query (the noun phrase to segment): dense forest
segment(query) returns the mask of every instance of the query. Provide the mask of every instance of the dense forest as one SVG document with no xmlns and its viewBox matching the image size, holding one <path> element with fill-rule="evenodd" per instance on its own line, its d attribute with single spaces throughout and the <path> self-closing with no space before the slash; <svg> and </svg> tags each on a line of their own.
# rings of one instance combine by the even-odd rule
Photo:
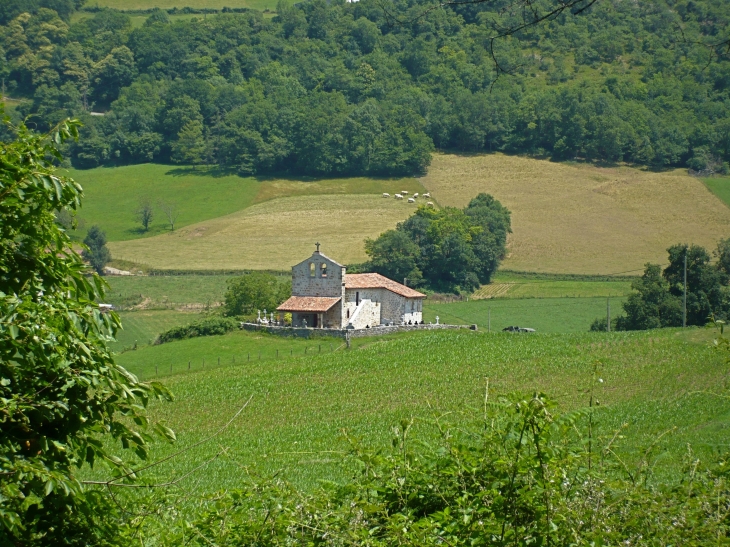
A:
<svg viewBox="0 0 730 547">
<path fill-rule="evenodd" d="M 273 20 L 258 12 L 227 13 L 184 20 L 173 19 L 163 10 L 154 11 L 140 28 L 133 28 L 129 15 L 109 9 L 72 17 L 83 2 L 76 0 L 35 0 L 31 2 L 9 1 L 0 12 L 0 72 L 7 97 L 28 99 L 14 110 L 44 130 L 67 116 L 78 116 L 84 123 L 81 140 L 66 149 L 75 166 L 83 168 L 154 161 L 217 165 L 244 174 L 288 173 L 318 175 L 412 175 L 424 172 L 434 149 L 475 152 L 494 151 L 567 159 L 723 170 L 730 159 L 730 58 L 726 48 L 710 47 L 728 39 L 730 3 L 720 0 L 601 1 L 578 15 L 565 12 L 554 19 L 492 42 L 492 36 L 522 20 L 510 11 L 508 0 L 432 8 L 431 0 L 394 0 L 386 12 L 377 0 L 355 2 L 312 0 L 290 7 L 280 6 Z"/>
</svg>

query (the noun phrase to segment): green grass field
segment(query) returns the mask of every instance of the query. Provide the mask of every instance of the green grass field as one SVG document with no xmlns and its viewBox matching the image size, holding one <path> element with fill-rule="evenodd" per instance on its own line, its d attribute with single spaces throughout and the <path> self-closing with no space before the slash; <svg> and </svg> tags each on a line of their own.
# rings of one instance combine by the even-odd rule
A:
<svg viewBox="0 0 730 547">
<path fill-rule="evenodd" d="M 174 327 L 188 324 L 200 318 L 200 314 L 192 312 L 182 312 L 174 310 L 146 310 L 131 312 L 120 312 L 123 329 L 118 331 L 116 341 L 110 344 L 111 349 L 117 352 L 132 348 L 135 344 L 139 347 L 151 344 L 159 333 Z"/>
<path fill-rule="evenodd" d="M 100 225 L 105 232 L 109 241 L 120 241 L 151 236 L 169 231 L 164 212 L 156 205 L 161 201 L 175 202 L 179 211 L 175 229 L 201 221 L 232 213 L 252 205 L 261 183 L 253 178 L 244 178 L 233 175 L 217 176 L 210 172 L 153 164 L 142 164 L 122 167 L 85 170 L 72 170 L 68 173 L 84 188 L 85 197 L 78 217 L 83 220 L 83 228 L 96 224 Z M 135 219 L 135 211 L 141 198 L 148 198 L 155 208 L 152 224 L 148 232 L 143 232 L 141 226 Z M 84 234 L 85 229 L 80 229 L 80 237 Z"/>
<path fill-rule="evenodd" d="M 471 295 L 470 299 L 519 298 L 550 298 L 573 297 L 603 297 L 626 296 L 631 292 L 631 281 L 627 280 L 605 281 L 589 281 L 569 280 L 533 279 L 523 276 L 506 274 L 498 272 L 491 283 L 480 288 Z"/>
<path fill-rule="evenodd" d="M 313 338 L 309 340 L 297 338 L 287 338 L 244 331 L 237 331 L 227 335 L 195 338 L 147 347 L 134 351 L 128 351 L 117 356 L 117 362 L 146 381 L 156 377 L 193 373 L 206 369 L 238 365 L 269 366 L 275 361 L 301 358 L 307 355 L 319 355 L 329 353 L 342 348 L 344 343 L 341 339 L 321 338 Z M 358 340 L 357 345 L 364 346 L 368 341 Z"/>
<path fill-rule="evenodd" d="M 525 336 L 465 331 L 424 332 L 393 336 L 389 339 L 368 339 L 358 348 L 330 352 L 325 339 L 322 353 L 315 352 L 317 341 L 295 341 L 239 332 L 224 336 L 184 341 L 127 352 L 118 358 L 121 364 L 146 376 L 157 364 L 160 376 L 173 364 L 173 375 L 161 379 L 176 394 L 175 402 L 152 404 L 152 417 L 166 420 L 179 436 L 177 446 L 155 445 L 154 456 L 159 458 L 204 439 L 226 423 L 250 397 L 252 402 L 236 421 L 213 440 L 155 468 L 154 476 L 161 480 L 181 476 L 223 451 L 222 455 L 179 484 L 198 493 L 242 484 L 243 476 L 265 476 L 275 473 L 300 485 L 311 486 L 321 479 L 341 479 L 350 472 L 342 457 L 347 447 L 341 436 L 344 430 L 370 444 L 386 445 L 392 429 L 401 419 L 416 419 L 411 438 L 417 442 L 428 418 L 452 411 L 451 420 L 458 420 L 458 411 L 481 406 L 487 377 L 492 396 L 507 392 L 541 390 L 553 396 L 563 410 L 586 406 L 592 369 L 595 365 L 602 380 L 594 395 L 601 401 L 596 420 L 597 443 L 602 446 L 623 424 L 627 424 L 617 450 L 630 466 L 638 452 L 675 427 L 657 443 L 655 477 L 669 480 L 680 465 L 689 443 L 701 459 L 728 448 L 725 428 L 730 416 L 730 399 L 706 393 L 720 393 L 728 379 L 725 356 L 710 347 L 711 332 L 695 329 L 682 332 L 676 329 L 633 333 L 540 334 Z M 296 355 L 240 362 L 248 351 L 270 351 L 290 347 Z M 198 369 L 187 373 L 187 361 L 198 362 Z M 202 357 L 216 368 L 202 370 Z"/>
<path fill-rule="evenodd" d="M 610 300 L 612 317 L 622 312 L 621 304 L 625 297 L 589 297 L 587 298 L 501 298 L 485 300 L 475 300 L 447 303 L 432 303 L 426 300 L 423 307 L 424 321 L 433 323 L 438 315 L 440 323 L 459 324 L 477 324 L 480 330 L 488 330 L 491 316 L 491 332 L 498 331 L 508 326 L 516 326 L 533 328 L 542 333 L 556 333 L 587 332 L 594 319 L 606 316 L 607 300 Z"/>
<path fill-rule="evenodd" d="M 714 194 L 730 207 L 730 177 L 718 177 L 714 178 L 710 178 L 704 179 L 704 183 L 710 190 Z"/>
<path fill-rule="evenodd" d="M 121 308 L 127 308 L 133 306 L 146 309 L 194 306 L 214 306 L 223 301 L 228 281 L 232 276 L 226 275 L 203 275 L 195 276 L 118 276 L 105 278 L 110 287 L 105 296 L 106 302 Z"/>
</svg>

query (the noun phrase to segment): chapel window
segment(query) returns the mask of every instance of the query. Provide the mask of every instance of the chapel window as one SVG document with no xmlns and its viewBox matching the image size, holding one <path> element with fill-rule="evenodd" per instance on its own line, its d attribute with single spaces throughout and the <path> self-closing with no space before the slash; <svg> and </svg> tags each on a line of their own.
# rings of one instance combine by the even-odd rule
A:
<svg viewBox="0 0 730 547">
<path fill-rule="evenodd" d="M 315 266 L 314 262 L 309 264 L 310 268 L 310 277 L 315 277 Z"/>
<path fill-rule="evenodd" d="M 326 278 L 327 276 L 327 265 L 326 263 L 322 263 L 321 266 L 321 277 Z"/>
</svg>

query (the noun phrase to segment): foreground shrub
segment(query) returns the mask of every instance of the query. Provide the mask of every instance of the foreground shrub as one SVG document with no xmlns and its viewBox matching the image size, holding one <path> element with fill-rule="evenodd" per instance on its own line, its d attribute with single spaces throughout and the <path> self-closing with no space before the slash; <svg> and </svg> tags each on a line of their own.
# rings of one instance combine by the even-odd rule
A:
<svg viewBox="0 0 730 547">
<path fill-rule="evenodd" d="M 614 456 L 616 436 L 602 442 L 591 435 L 591 409 L 560 415 L 553 414 L 552 405 L 541 393 L 528 398 L 513 398 L 486 405 L 479 417 L 451 425 L 438 418 L 433 423 L 430 435 L 413 440 L 412 422 L 404 421 L 394 432 L 391 452 L 365 450 L 352 438 L 350 455 L 359 470 L 348 484 L 327 486 L 314 495 L 305 495 L 280 482 L 219 494 L 195 523 L 188 523 L 190 545 L 366 545 L 370 546 L 593 545 L 727 545 L 730 504 L 726 462 L 707 470 L 688 452 L 686 474 L 676 486 L 651 486 L 651 449 L 632 467 Z"/>
<path fill-rule="evenodd" d="M 139 459 L 146 459 L 153 430 L 172 441 L 174 434 L 160 423 L 152 428 L 144 411 L 150 399 L 171 396 L 163 385 L 140 383 L 137 378 L 116 364 L 105 342 L 121 326 L 117 314 L 101 314 L 96 302 L 103 301 L 105 283 L 85 266 L 66 231 L 55 221 L 57 210 L 71 216 L 80 206 L 82 188 L 72 180 L 59 174 L 53 164 L 62 159 L 59 148 L 62 143 L 77 136 L 78 122 L 63 122 L 49 135 L 35 135 L 22 125 L 13 129 L 14 141 L 0 143 L 0 545 L 17 547 L 103 545 L 128 545 L 134 540 L 124 537 L 126 526 L 116 503 L 107 495 L 106 481 L 81 481 L 80 468 L 93 466 L 98 477 L 113 475 L 109 482 L 137 479 L 128 469 Z"/>
<path fill-rule="evenodd" d="M 224 317 L 211 317 L 183 326 L 175 327 L 160 334 L 154 344 L 160 344 L 194 337 L 203 336 L 221 335 L 232 331 L 238 327 L 238 323 L 235 319 Z"/>
</svg>

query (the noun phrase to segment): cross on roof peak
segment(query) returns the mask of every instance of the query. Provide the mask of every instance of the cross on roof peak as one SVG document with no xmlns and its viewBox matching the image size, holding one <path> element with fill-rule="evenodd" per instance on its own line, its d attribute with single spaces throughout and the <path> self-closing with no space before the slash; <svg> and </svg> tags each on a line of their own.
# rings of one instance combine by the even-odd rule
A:
<svg viewBox="0 0 730 547">
<path fill-rule="evenodd" d="M 318 252 L 319 254 L 320 243 L 318 242 L 314 245 L 316 245 L 316 252 Z"/>
</svg>

